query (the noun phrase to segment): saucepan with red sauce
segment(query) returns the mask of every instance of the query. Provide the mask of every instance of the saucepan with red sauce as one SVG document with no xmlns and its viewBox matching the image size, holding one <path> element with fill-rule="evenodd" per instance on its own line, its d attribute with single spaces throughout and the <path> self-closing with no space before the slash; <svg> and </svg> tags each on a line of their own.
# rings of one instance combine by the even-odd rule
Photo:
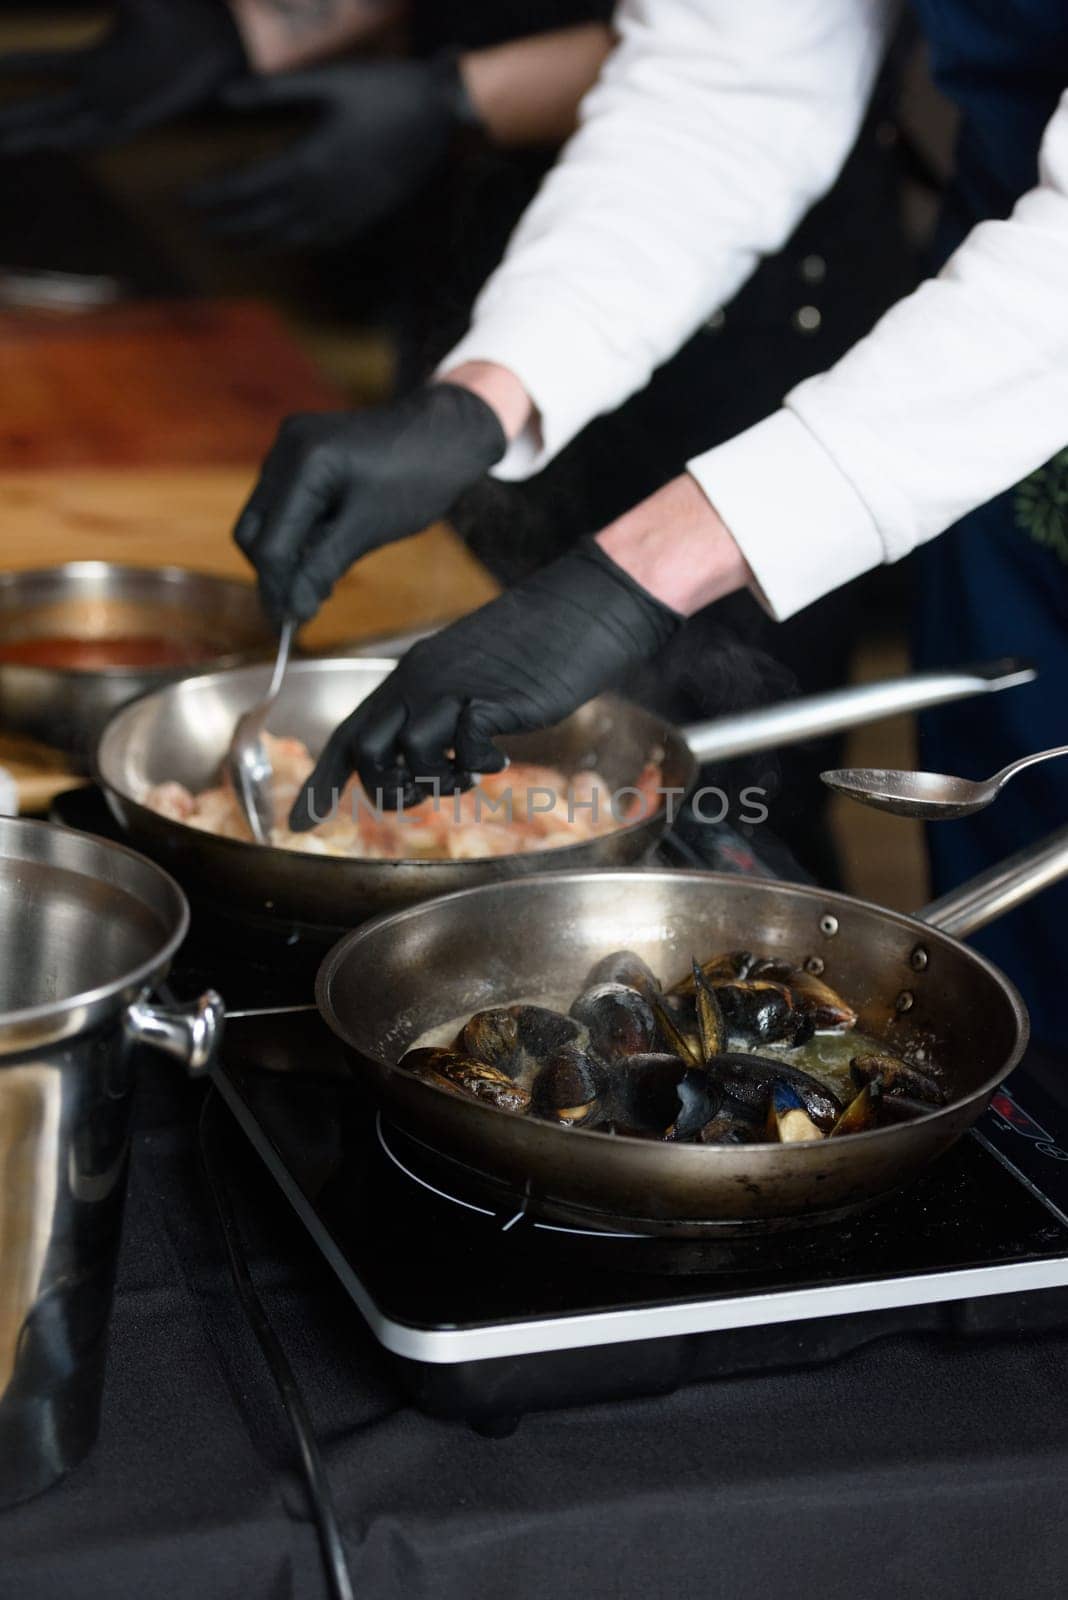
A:
<svg viewBox="0 0 1068 1600">
<path fill-rule="evenodd" d="M 76 767 L 87 768 L 100 731 L 114 711 L 128 701 L 175 678 L 269 658 L 275 643 L 251 584 L 171 567 L 143 568 L 100 562 L 77 562 L 42 570 L 0 573 L 0 729 L 37 738 L 68 753 Z"/>
</svg>

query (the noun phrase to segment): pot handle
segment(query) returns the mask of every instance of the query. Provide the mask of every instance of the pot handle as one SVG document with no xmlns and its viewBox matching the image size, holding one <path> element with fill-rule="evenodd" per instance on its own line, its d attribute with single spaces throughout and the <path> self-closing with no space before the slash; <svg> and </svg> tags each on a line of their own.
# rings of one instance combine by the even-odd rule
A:
<svg viewBox="0 0 1068 1600">
<path fill-rule="evenodd" d="M 1018 852 L 918 911 L 916 917 L 952 936 L 963 939 L 1006 914 L 1038 893 L 1068 875 L 1068 825 L 1064 825 L 1035 844 Z"/>
<path fill-rule="evenodd" d="M 916 712 L 932 706 L 1029 683 L 1038 675 L 1030 664 L 1014 657 L 987 663 L 899 677 L 809 696 L 687 726 L 681 730 L 695 758 L 702 763 L 782 746 L 852 728 L 896 714 Z"/>
<path fill-rule="evenodd" d="M 133 1003 L 126 1012 L 125 1025 L 130 1037 L 178 1059 L 192 1076 L 200 1076 L 209 1071 L 214 1063 L 226 1016 L 224 1002 L 218 993 L 209 989 L 196 1000 L 185 1004 L 166 1006 L 156 1004 L 144 997 Z"/>
</svg>

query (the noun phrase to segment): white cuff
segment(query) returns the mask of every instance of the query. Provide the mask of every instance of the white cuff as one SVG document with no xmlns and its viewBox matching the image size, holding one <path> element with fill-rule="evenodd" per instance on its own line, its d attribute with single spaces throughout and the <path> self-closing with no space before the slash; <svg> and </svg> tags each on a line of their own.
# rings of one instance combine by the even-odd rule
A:
<svg viewBox="0 0 1068 1600">
<path fill-rule="evenodd" d="M 768 611 L 782 621 L 885 559 L 884 545 L 870 510 L 840 468 L 796 414 L 784 408 L 753 427 L 690 461 L 687 468 L 722 518 L 752 569 Z"/>
<path fill-rule="evenodd" d="M 539 471 L 569 443 L 595 415 L 618 406 L 633 387 L 633 362 L 623 351 L 613 349 L 576 306 L 568 304 L 565 295 L 555 288 L 549 293 L 532 289 L 520 298 L 513 287 L 504 303 L 477 313 L 471 329 L 439 365 L 435 377 L 442 378 L 463 361 L 487 361 L 508 369 L 519 379 L 536 408 L 536 420 L 509 447 L 504 457 L 492 468 L 492 476 L 506 480 L 523 479 Z"/>
</svg>

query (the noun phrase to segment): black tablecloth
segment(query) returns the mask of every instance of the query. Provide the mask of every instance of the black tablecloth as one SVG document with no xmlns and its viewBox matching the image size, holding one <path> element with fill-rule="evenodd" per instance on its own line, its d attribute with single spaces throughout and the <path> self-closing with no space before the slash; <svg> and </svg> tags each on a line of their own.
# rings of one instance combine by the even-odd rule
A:
<svg viewBox="0 0 1068 1600">
<path fill-rule="evenodd" d="M 1062 1597 L 1065 1591 L 1066 1335 L 975 1344 L 893 1338 L 822 1369 L 701 1385 L 669 1397 L 529 1416 L 511 1438 L 487 1441 L 462 1425 L 427 1419 L 406 1405 L 358 1316 L 235 1127 L 230 1171 L 258 1287 L 309 1401 L 342 1518 L 357 1594 L 380 1600 L 521 1600 L 567 1593 L 607 1600 L 692 1595 L 849 1597 Z M 5 1600 L 283 1600 L 318 1600 L 327 1593 L 290 1435 L 269 1375 L 235 1298 L 199 1162 L 194 1125 L 200 1092 L 162 1065 L 146 1070 L 142 1084 L 100 1441 L 90 1459 L 53 1490 L 0 1516 L 0 1595 Z"/>
</svg>

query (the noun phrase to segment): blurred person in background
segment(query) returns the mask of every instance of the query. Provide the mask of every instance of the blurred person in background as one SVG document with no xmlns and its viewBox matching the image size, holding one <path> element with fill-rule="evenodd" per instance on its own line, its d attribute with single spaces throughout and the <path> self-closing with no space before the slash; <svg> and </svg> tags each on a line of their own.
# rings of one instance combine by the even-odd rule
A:
<svg viewBox="0 0 1068 1600">
<path fill-rule="evenodd" d="M 64 87 L 0 112 L 0 151 L 85 148 L 120 140 L 187 111 L 219 102 L 242 116 L 304 114 L 276 154 L 202 181 L 192 196 L 209 226 L 224 239 L 275 251 L 320 252 L 317 291 L 332 276 L 340 303 L 368 308 L 367 253 L 384 261 L 401 391 L 414 387 L 463 333 L 477 294 L 576 119 L 579 104 L 613 47 L 612 0 L 292 0 L 125 0 L 111 29 L 90 49 L 0 61 L 0 75 L 56 74 Z M 759 420 L 788 388 L 842 354 L 912 279 L 898 216 L 896 150 L 887 135 L 897 73 L 890 67 L 840 179 L 777 255 L 761 263 L 726 315 L 719 308 L 646 388 L 615 412 L 594 421 L 542 471 L 524 481 L 480 481 L 458 499 L 453 520 L 474 549 L 503 582 L 522 577 L 657 488 L 688 455 Z M 653 670 L 632 673 L 628 691 L 678 721 L 708 716 L 839 683 L 846 676 L 858 612 L 853 592 L 833 596 L 778 628 L 747 591 L 696 617 Z M 834 743 L 824 740 L 802 750 L 738 760 L 714 777 L 734 794 L 755 783 L 776 795 L 776 826 L 806 869 L 830 883 L 837 875 L 816 774 L 837 761 Z M 391 49 L 402 22 L 409 54 L 355 58 L 352 51 Z"/>
<path fill-rule="evenodd" d="M 926 755 L 942 769 L 983 775 L 1017 754 L 1062 742 L 1068 633 L 1063 481 L 1068 419 L 1068 14 L 1061 0 L 1016 0 L 994 10 L 980 0 L 914 0 L 938 83 L 962 110 L 956 181 L 946 207 L 939 269 L 828 369 L 789 392 L 783 405 L 739 434 L 688 459 L 682 441 L 667 485 L 484 608 L 414 647 L 389 680 L 335 732 L 293 817 L 305 827 L 355 769 L 367 788 L 417 798 L 416 777 L 461 787 L 503 763 L 494 736 L 546 725 L 670 647 L 684 619 L 748 586 L 772 616 L 785 621 L 858 575 L 924 547 L 917 626 L 926 661 L 1030 651 L 1043 672 L 1036 686 L 931 720 Z M 786 239 L 838 173 L 859 129 L 899 8 L 887 0 L 623 0 L 614 19 L 621 41 L 583 105 L 579 126 L 476 303 L 470 329 L 425 387 L 374 413 L 296 418 L 285 424 L 236 531 L 274 615 L 312 616 L 340 574 L 366 551 L 409 534 L 448 511 L 484 474 L 519 480 L 541 472 L 594 418 L 625 403 Z M 1068 782 L 1053 768 L 971 821 L 949 824 L 933 836 L 938 889 L 1066 819 Z M 1068 895 L 1062 885 L 979 940 L 1025 988 L 1040 1038 L 1064 1043 L 1059 944 Z"/>
</svg>

